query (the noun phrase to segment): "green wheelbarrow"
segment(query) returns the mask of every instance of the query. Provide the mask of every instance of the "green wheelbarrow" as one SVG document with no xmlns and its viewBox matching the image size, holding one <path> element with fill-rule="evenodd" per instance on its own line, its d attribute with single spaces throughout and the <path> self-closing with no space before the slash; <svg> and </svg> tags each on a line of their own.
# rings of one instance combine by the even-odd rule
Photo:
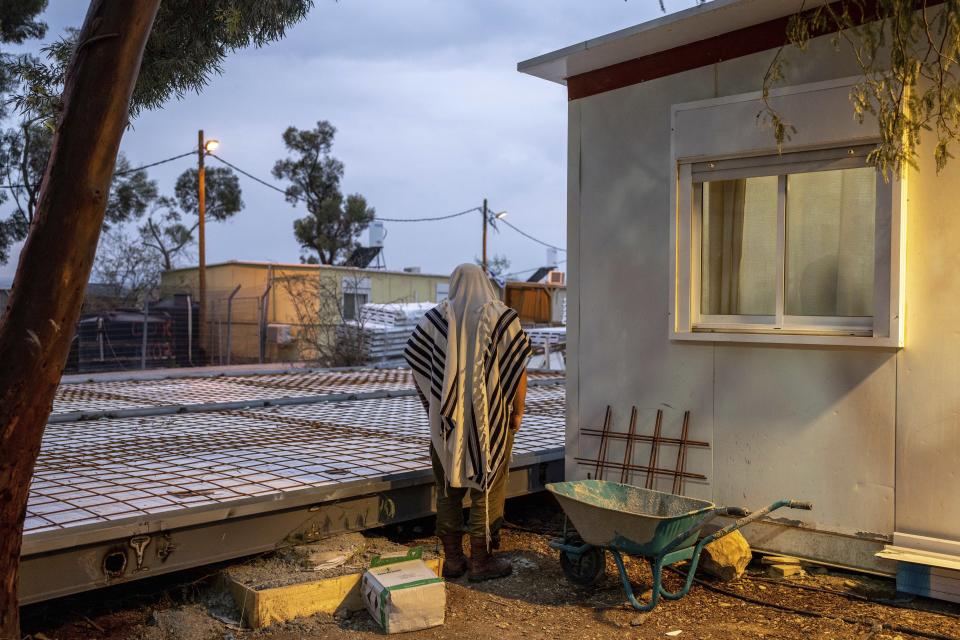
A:
<svg viewBox="0 0 960 640">
<path fill-rule="evenodd" d="M 576 534 L 564 534 L 563 538 L 551 541 L 550 546 L 560 551 L 560 563 L 566 577 L 573 583 L 583 586 L 592 585 L 603 575 L 607 550 L 611 553 L 617 566 L 626 597 L 634 608 L 640 611 L 651 611 L 661 599 L 678 600 L 688 593 L 704 546 L 782 507 L 811 510 L 811 503 L 783 499 L 753 513 L 739 507 L 718 507 L 710 502 L 602 480 L 581 480 L 549 484 L 545 487 L 554 495 L 576 530 Z M 652 595 L 648 603 L 640 603 L 635 596 L 624 566 L 622 553 L 646 558 L 650 562 L 653 576 Z M 663 567 L 688 560 L 690 564 L 683 588 L 671 593 L 662 586 Z M 738 518 L 735 522 L 698 540 L 702 528 L 715 517 L 720 515 Z"/>
</svg>

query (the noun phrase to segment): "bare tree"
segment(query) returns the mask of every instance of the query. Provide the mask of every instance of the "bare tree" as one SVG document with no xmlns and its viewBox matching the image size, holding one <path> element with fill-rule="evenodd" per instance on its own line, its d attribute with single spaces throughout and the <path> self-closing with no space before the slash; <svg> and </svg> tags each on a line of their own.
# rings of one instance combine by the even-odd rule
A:
<svg viewBox="0 0 960 640">
<path fill-rule="evenodd" d="M 163 264 L 161 257 L 155 249 L 129 236 L 122 230 L 105 231 L 101 236 L 93 269 L 93 275 L 97 282 L 110 288 L 111 297 L 129 306 L 140 306 L 146 298 L 150 297 L 159 285 Z"/>
<path fill-rule="evenodd" d="M 182 223 L 183 216 L 169 198 L 160 198 L 153 210 L 145 219 L 144 223 L 139 227 L 141 242 L 156 253 L 160 260 L 164 271 L 173 269 L 176 261 L 194 241 L 194 233 L 200 223 L 196 220 L 190 228 Z"/>
<path fill-rule="evenodd" d="M 347 277 L 339 284 L 336 277 L 327 277 L 321 272 L 316 274 L 293 276 L 278 279 L 279 284 L 290 300 L 293 307 L 297 323 L 297 346 L 300 359 L 323 366 L 358 366 L 369 362 L 369 347 L 365 332 L 367 321 L 359 306 L 356 296 L 350 296 L 345 303 L 344 289 L 359 290 L 360 277 Z"/>
</svg>

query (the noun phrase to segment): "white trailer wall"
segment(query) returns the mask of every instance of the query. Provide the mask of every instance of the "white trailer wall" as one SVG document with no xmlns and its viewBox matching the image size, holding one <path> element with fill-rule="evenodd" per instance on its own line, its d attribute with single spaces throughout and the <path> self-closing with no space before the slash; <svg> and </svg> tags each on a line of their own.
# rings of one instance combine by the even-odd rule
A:
<svg viewBox="0 0 960 640">
<path fill-rule="evenodd" d="M 922 147 L 918 171 L 911 171 L 909 176 L 906 281 L 906 346 L 898 355 L 896 447 L 896 522 L 897 544 L 923 550 L 960 555 L 960 338 L 957 315 L 960 310 L 960 164 L 954 159 L 938 177 L 932 157 L 934 142 L 928 134 Z"/>
<path fill-rule="evenodd" d="M 687 469 L 707 475 L 707 482 L 687 482 L 685 493 L 721 503 L 755 508 L 780 498 L 811 500 L 815 512 L 778 511 L 779 524 L 756 525 L 744 532 L 757 547 L 890 573 L 894 566 L 872 557 L 893 534 L 895 468 L 902 498 L 910 497 L 910 507 L 898 502 L 898 522 L 933 535 L 958 537 L 957 506 L 944 507 L 947 492 L 930 493 L 930 477 L 914 478 L 903 465 L 922 465 L 957 488 L 955 466 L 930 460 L 948 439 L 956 453 L 957 391 L 960 340 L 944 329 L 949 312 L 960 307 L 960 285 L 950 278 L 960 265 L 955 247 L 960 245 L 960 224 L 937 204 L 935 193 L 914 197 L 913 187 L 934 192 L 932 170 L 925 168 L 919 181 L 911 176 L 908 233 L 907 347 L 900 357 L 895 350 L 670 342 L 668 335 L 669 286 L 670 189 L 675 188 L 670 155 L 670 111 L 673 104 L 757 91 L 773 52 L 766 52 L 572 101 L 569 106 L 568 237 L 569 241 L 567 478 L 582 478 L 595 469 L 575 463 L 574 457 L 596 458 L 599 438 L 579 434 L 580 426 L 600 426 L 606 405 L 612 405 L 616 430 L 626 431 L 631 404 L 640 408 L 640 431 L 650 433 L 656 408 L 665 409 L 665 435 L 678 435 L 682 411 L 691 410 L 691 438 L 712 442 L 710 451 L 694 450 L 688 456 Z M 787 83 L 800 84 L 857 75 L 856 64 L 821 38 L 803 55 L 793 56 Z M 929 524 L 931 514 L 948 511 L 954 520 L 939 527 Z M 919 210 L 934 209 L 933 217 L 918 227 L 913 221 Z M 660 466 L 673 466 L 675 450 L 664 446 Z M 623 449 L 612 445 L 607 457 L 618 461 Z M 639 446 L 635 460 L 646 462 L 646 447 Z M 950 300 L 945 311 L 932 311 L 943 300 Z M 850 118 L 853 111 L 822 116 Z M 948 332 L 952 348 L 941 348 Z M 658 486 L 669 491 L 669 478 Z"/>
</svg>

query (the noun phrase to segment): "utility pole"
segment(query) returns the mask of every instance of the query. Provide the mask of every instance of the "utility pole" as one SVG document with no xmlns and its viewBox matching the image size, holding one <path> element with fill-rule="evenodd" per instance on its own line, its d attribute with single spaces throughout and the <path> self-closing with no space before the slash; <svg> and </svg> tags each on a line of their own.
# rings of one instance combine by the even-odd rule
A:
<svg viewBox="0 0 960 640">
<path fill-rule="evenodd" d="M 206 365 L 206 294 L 205 253 L 205 169 L 204 160 L 207 152 L 203 130 L 199 130 L 198 135 L 198 293 L 199 311 L 198 315 L 199 331 L 199 342 L 201 353 L 201 364 Z"/>
<path fill-rule="evenodd" d="M 501 220 L 507 215 L 507 211 L 502 211 L 491 214 L 488 207 L 488 200 L 484 198 L 481 210 L 483 220 L 482 237 L 482 267 L 485 272 L 489 273 L 488 268 L 487 246 L 488 228 L 492 221 L 496 229 L 495 222 Z"/>
<path fill-rule="evenodd" d="M 205 231 L 205 155 L 214 151 L 219 147 L 219 141 L 215 139 L 205 139 L 203 130 L 198 130 L 198 303 L 199 345 L 201 352 L 201 364 L 206 365 L 207 337 L 206 314 Z"/>
<path fill-rule="evenodd" d="M 487 251 L 488 215 L 488 201 L 484 197 L 482 209 L 483 226 L 482 235 L 482 267 L 485 273 L 488 269 Z"/>
</svg>

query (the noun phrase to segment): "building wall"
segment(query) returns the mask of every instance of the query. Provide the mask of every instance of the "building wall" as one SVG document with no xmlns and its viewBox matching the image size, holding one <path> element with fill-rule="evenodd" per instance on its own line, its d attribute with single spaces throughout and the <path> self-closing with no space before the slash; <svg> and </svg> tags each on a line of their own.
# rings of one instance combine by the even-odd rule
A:
<svg viewBox="0 0 960 640">
<path fill-rule="evenodd" d="M 898 355 L 897 412 L 896 533 L 950 540 L 951 553 L 960 554 L 960 428 L 960 337 L 956 330 L 956 314 L 960 308 L 960 215 L 957 192 L 960 181 L 960 164 L 953 159 L 938 177 L 932 157 L 935 141 L 927 133 L 920 148 L 919 169 L 909 171 L 909 220 L 907 226 L 906 299 L 906 346 Z"/>
<path fill-rule="evenodd" d="M 562 322 L 562 306 L 566 295 L 564 288 L 550 287 L 539 283 L 507 282 L 503 295 L 504 303 L 518 312 L 521 322 L 525 324 L 545 324 Z"/>
<path fill-rule="evenodd" d="M 871 557 L 894 532 L 895 447 L 908 448 L 918 460 L 932 453 L 931 443 L 897 442 L 897 415 L 919 424 L 937 419 L 942 430 L 956 425 L 955 402 L 936 403 L 920 412 L 897 405 L 907 388 L 898 386 L 898 354 L 882 350 L 671 342 L 668 338 L 669 289 L 670 193 L 672 186 L 670 111 L 673 104 L 759 90 L 771 51 L 573 101 L 569 105 L 568 449 L 568 478 L 584 477 L 594 469 L 576 463 L 574 457 L 596 458 L 599 438 L 579 434 L 580 426 L 600 426 L 606 406 L 612 406 L 614 428 L 625 432 L 631 406 L 639 407 L 638 431 L 650 433 L 657 409 L 664 411 L 664 435 L 678 435 L 684 410 L 691 411 L 691 438 L 711 442 L 711 448 L 688 453 L 687 470 L 707 475 L 707 482 L 688 481 L 684 493 L 724 504 L 756 508 L 780 498 L 811 500 L 815 512 L 778 511 L 779 524 L 755 525 L 744 533 L 761 547 L 885 571 L 891 570 Z M 793 56 L 787 83 L 800 84 L 857 75 L 855 62 L 821 38 L 805 55 Z M 943 358 L 938 365 L 919 366 L 911 392 L 919 395 L 935 376 L 956 371 L 957 358 Z M 677 451 L 666 446 L 661 449 L 661 466 L 672 467 Z M 909 363 L 915 337 L 908 328 L 908 346 L 900 357 Z M 926 291 L 908 290 L 908 309 Z M 798 527 L 832 535 L 797 536 Z M 937 335 L 934 322 L 913 329 Z M 607 453 L 611 460 L 623 455 L 616 444 Z M 647 448 L 640 444 L 635 459 L 645 459 Z M 657 487 L 669 490 L 673 480 L 666 478 Z M 915 245 L 922 230 L 909 235 Z M 914 270 L 907 286 L 921 273 Z M 949 238 L 939 243 L 945 253 Z"/>
<path fill-rule="evenodd" d="M 226 299 L 237 285 L 241 287 L 234 299 L 232 314 L 233 332 L 231 338 L 232 362 L 254 361 L 259 355 L 258 329 L 256 322 L 261 297 L 269 280 L 273 283 L 267 298 L 267 323 L 292 325 L 294 336 L 307 317 L 309 322 L 318 322 L 320 305 L 316 304 L 316 316 L 307 316 L 308 306 L 295 304 L 291 297 L 296 293 L 312 295 L 331 292 L 338 297 L 342 296 L 344 280 L 349 284 L 370 280 L 370 302 L 380 303 L 436 301 L 437 284 L 446 284 L 450 279 L 446 276 L 307 265 L 275 265 L 243 263 L 229 263 L 209 266 L 206 272 L 208 299 L 208 314 L 211 324 L 212 354 L 217 352 L 218 330 L 215 319 L 226 319 Z M 161 287 L 166 292 L 190 292 L 197 295 L 197 268 L 172 270 L 163 274 Z M 285 346 L 268 344 L 266 357 L 271 360 L 297 360 L 303 356 L 295 343 Z M 338 313 L 334 303 L 322 306 L 327 317 L 326 322 L 335 323 Z M 222 335 L 225 330 L 220 330 L 220 349 L 225 344 Z"/>
</svg>

